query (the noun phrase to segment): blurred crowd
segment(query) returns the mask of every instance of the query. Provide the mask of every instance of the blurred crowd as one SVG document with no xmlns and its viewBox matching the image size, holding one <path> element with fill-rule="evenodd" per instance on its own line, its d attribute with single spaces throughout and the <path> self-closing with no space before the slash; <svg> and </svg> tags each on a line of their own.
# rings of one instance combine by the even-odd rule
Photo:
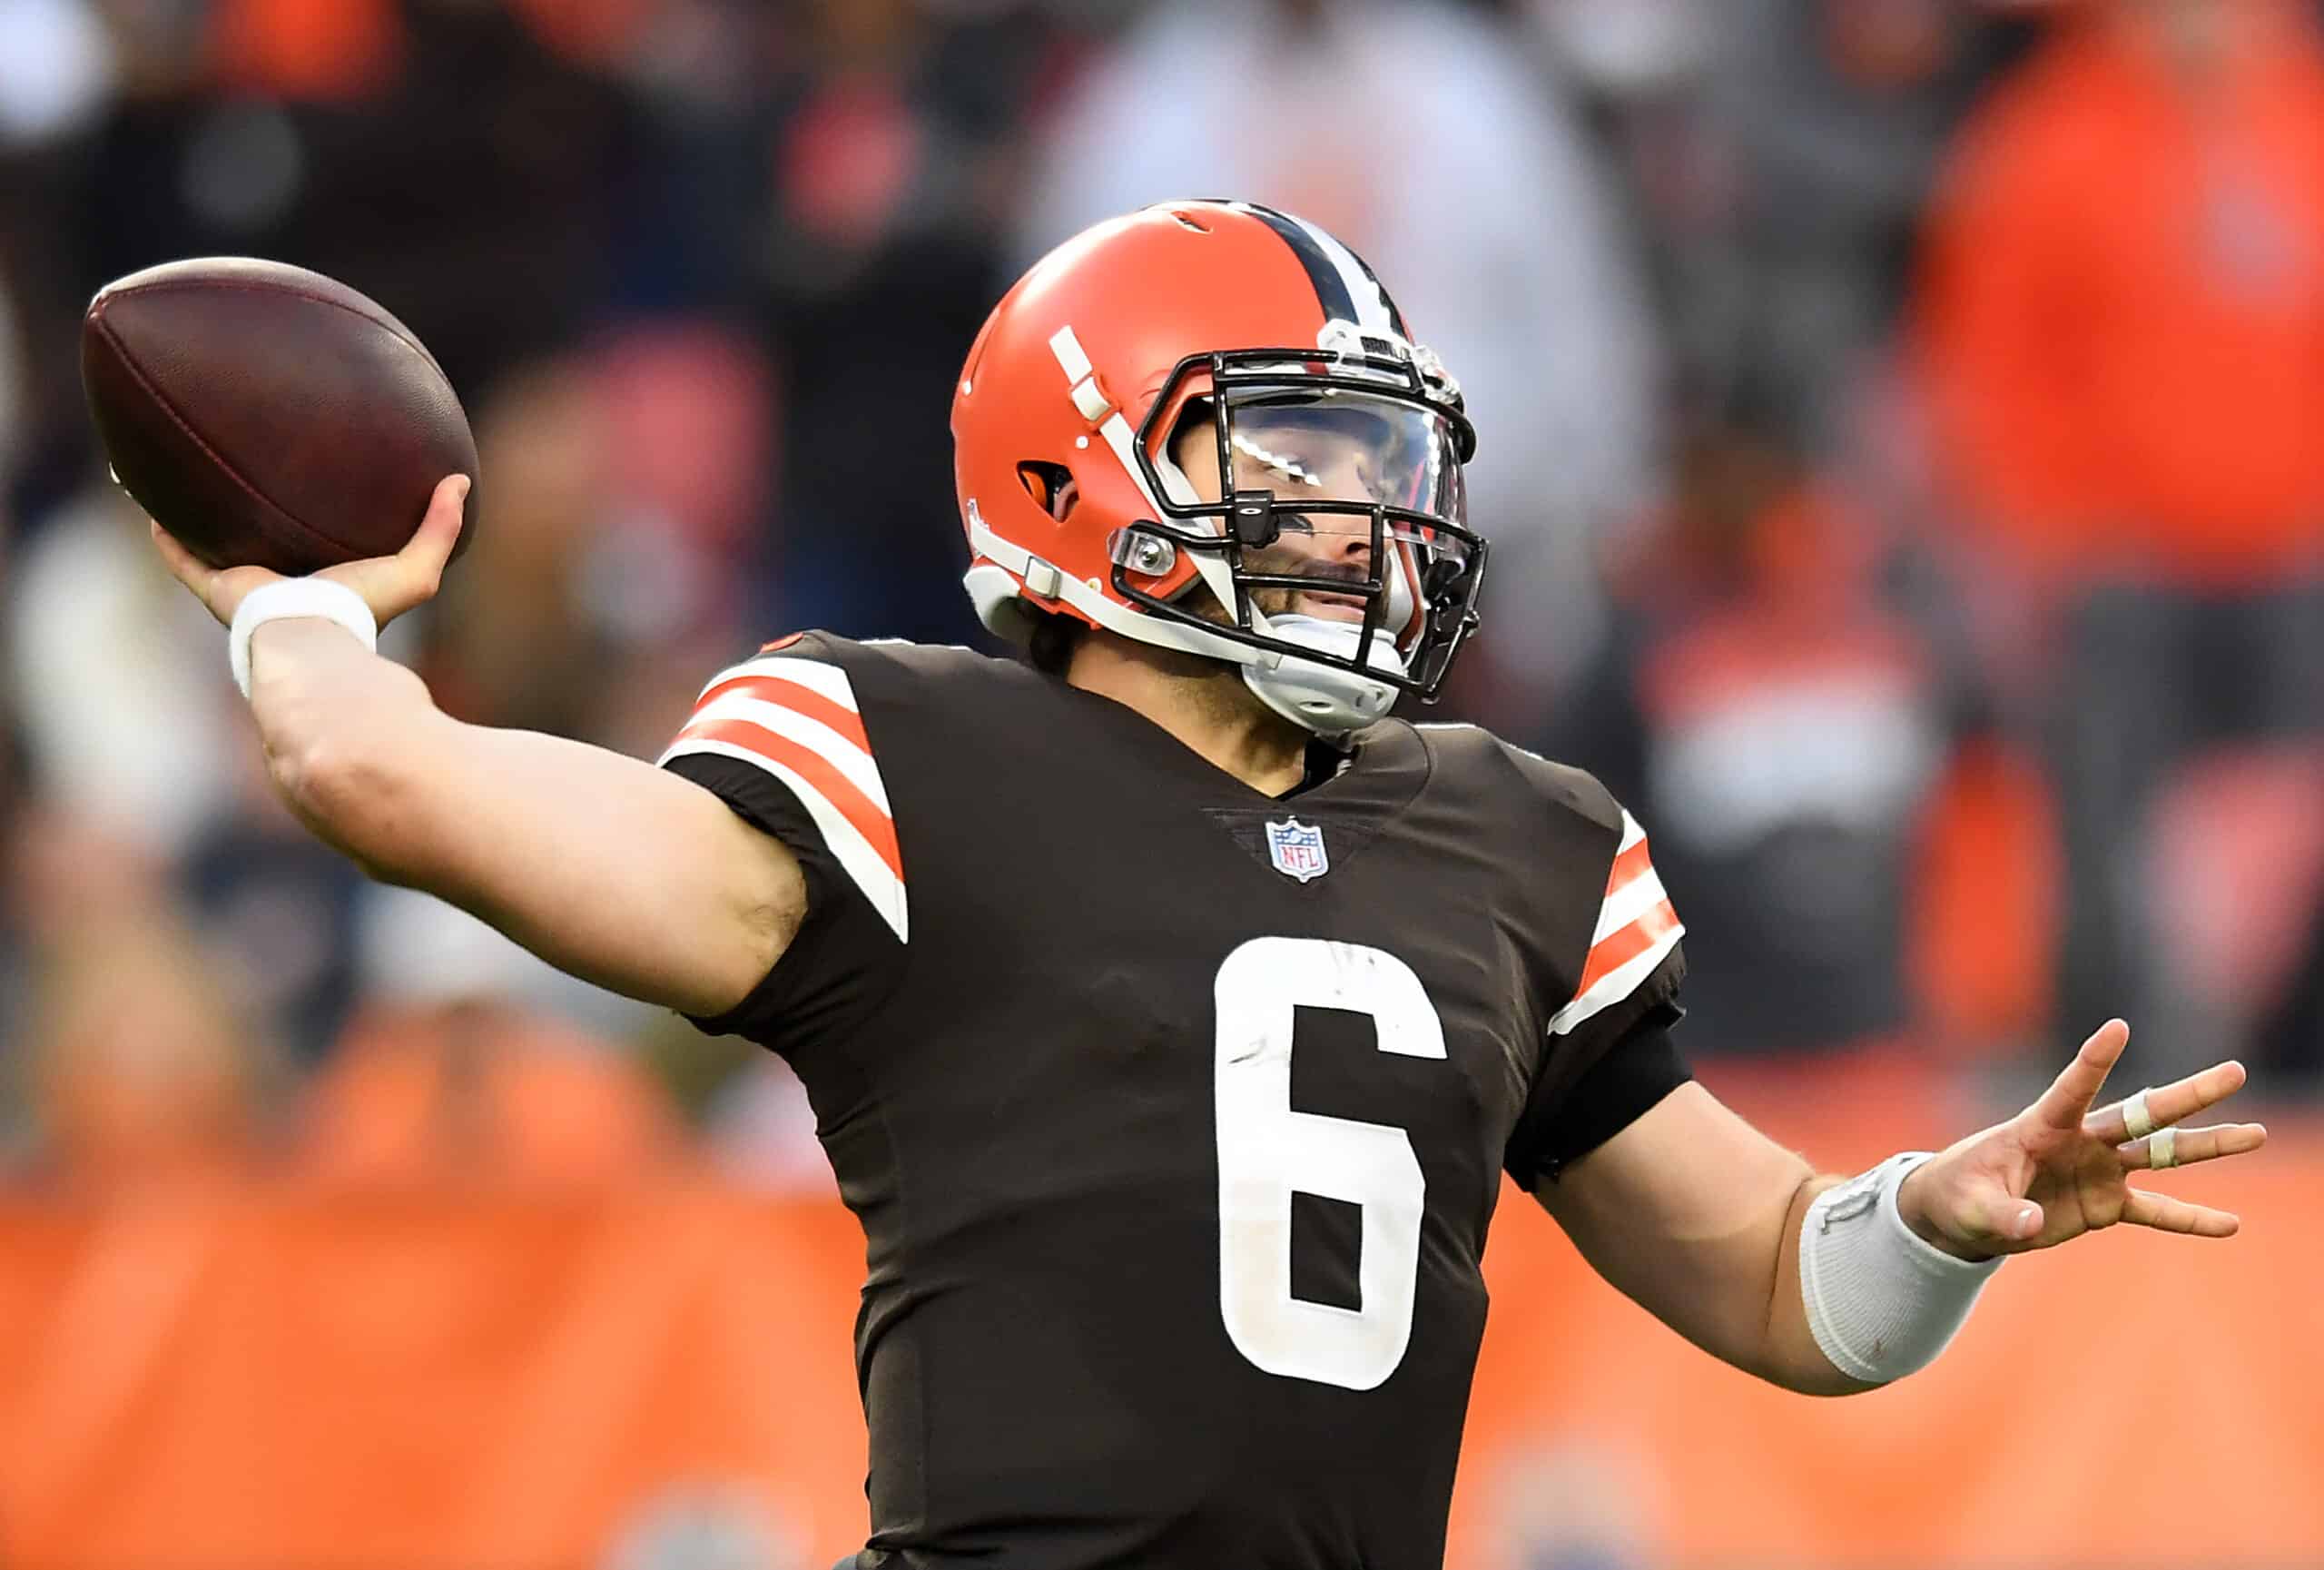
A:
<svg viewBox="0 0 2324 1570">
<path fill-rule="evenodd" d="M 27 1175 L 191 1173 L 265 1160 L 356 1176 L 473 1170 L 580 1177 L 701 1154 L 773 1190 L 822 1190 L 812 1115 L 778 1062 L 560 977 L 448 906 L 373 884 L 311 843 L 271 797 L 213 625 L 163 574 L 93 447 L 78 390 L 78 315 L 104 281 L 181 255 L 255 253 L 318 268 L 374 295 L 425 338 L 465 396 L 481 448 L 482 525 L 440 602 L 388 636 L 458 716 L 655 754 L 709 670 L 790 629 L 973 643 L 945 425 L 952 376 L 982 315 L 1020 266 L 1089 220 L 1168 196 L 1246 195 L 1320 221 L 1364 252 L 1468 390 L 1481 436 L 1472 506 L 1495 547 L 1486 618 L 1443 710 L 1600 773 L 1646 824 L 1690 937 L 1690 1052 L 1832 1065 L 1875 1059 L 2006 1076 L 2122 1012 L 2145 1080 L 2235 1052 L 2280 1095 L 2324 1071 L 2324 44 L 2316 5 L 2270 0 L 0 0 L 0 1150 Z"/>
</svg>

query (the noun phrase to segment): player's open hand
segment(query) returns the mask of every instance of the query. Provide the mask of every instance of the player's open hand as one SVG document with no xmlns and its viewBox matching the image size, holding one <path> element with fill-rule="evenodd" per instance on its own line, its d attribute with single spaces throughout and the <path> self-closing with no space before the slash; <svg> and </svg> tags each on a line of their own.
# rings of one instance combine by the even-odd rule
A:
<svg viewBox="0 0 2324 1570">
<path fill-rule="evenodd" d="M 351 561 L 321 570 L 313 576 L 344 584 L 366 600 L 379 627 L 433 597 L 461 529 L 470 479 L 455 474 L 438 482 L 422 521 L 408 543 L 394 555 Z M 230 625 L 242 600 L 255 589 L 282 576 L 260 567 L 212 568 L 200 559 L 155 522 L 150 526 L 154 542 L 171 571 L 223 624 Z"/>
<path fill-rule="evenodd" d="M 2245 1070 L 2232 1060 L 2094 1111 L 2092 1104 L 2130 1039 L 2128 1024 L 2115 1019 L 2093 1034 L 2043 1096 L 2016 1118 L 1960 1141 L 1910 1172 L 1898 1194 L 1899 1210 L 1918 1233 L 1946 1251 L 1973 1259 L 2046 1248 L 2120 1222 L 2208 1239 L 2231 1237 L 2240 1225 L 2236 1215 L 2129 1186 L 2129 1173 L 2243 1154 L 2260 1149 L 2267 1136 L 2260 1124 L 2228 1124 L 2181 1130 L 2177 1124 L 2228 1098 L 2245 1083 Z"/>
</svg>

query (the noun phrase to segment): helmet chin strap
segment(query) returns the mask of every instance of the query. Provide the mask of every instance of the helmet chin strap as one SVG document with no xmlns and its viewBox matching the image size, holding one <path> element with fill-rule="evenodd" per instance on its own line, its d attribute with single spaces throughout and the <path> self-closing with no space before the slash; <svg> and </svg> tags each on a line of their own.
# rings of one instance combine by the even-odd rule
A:
<svg viewBox="0 0 2324 1570">
<path fill-rule="evenodd" d="M 1287 655 L 1271 668 L 1247 664 L 1241 670 L 1249 690 L 1271 709 L 1305 728 L 1330 738 L 1344 735 L 1385 716 L 1399 691 L 1389 682 Z M 1362 642 L 1363 626 L 1298 614 L 1282 614 L 1270 618 L 1269 632 L 1277 638 L 1353 661 Z M 1404 663 L 1385 628 L 1374 636 L 1366 663 L 1372 668 L 1399 679 L 1406 674 Z"/>
</svg>

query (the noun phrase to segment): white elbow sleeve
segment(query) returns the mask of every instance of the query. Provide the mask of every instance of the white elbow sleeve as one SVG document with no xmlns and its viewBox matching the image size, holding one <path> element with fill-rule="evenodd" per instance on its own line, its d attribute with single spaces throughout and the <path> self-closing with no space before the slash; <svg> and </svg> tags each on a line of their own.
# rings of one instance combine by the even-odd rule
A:
<svg viewBox="0 0 2324 1570">
<path fill-rule="evenodd" d="M 2000 1260 L 1965 1261 L 1935 1247 L 1915 1233 L 1902 1217 L 1896 1195 L 1905 1176 L 1931 1155 L 1913 1151 L 1893 1157 L 1868 1171 L 1819 1194 L 1808 1206 L 1802 1229 L 1799 1269 L 1805 1311 L 1815 1339 L 1835 1368 L 1866 1383 L 1888 1383 L 1934 1361 L 1957 1332 Z"/>
</svg>

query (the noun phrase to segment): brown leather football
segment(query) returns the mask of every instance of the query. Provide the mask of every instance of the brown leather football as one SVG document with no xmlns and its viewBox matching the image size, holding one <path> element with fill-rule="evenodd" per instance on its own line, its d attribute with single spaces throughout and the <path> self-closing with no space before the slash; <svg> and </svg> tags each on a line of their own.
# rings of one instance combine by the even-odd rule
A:
<svg viewBox="0 0 2324 1570">
<path fill-rule="evenodd" d="M 368 297 L 329 278 L 297 267 L 252 259 L 217 258 L 180 261 L 131 274 L 100 291 L 86 311 L 81 341 L 84 386 L 117 483 L 151 516 L 212 566 L 259 565 L 291 576 L 399 549 L 418 528 L 437 482 L 456 471 L 478 479 L 476 445 L 460 403 L 440 367 L 413 333 Z M 458 548 L 465 548 L 478 509 L 472 489 Z"/>
</svg>

